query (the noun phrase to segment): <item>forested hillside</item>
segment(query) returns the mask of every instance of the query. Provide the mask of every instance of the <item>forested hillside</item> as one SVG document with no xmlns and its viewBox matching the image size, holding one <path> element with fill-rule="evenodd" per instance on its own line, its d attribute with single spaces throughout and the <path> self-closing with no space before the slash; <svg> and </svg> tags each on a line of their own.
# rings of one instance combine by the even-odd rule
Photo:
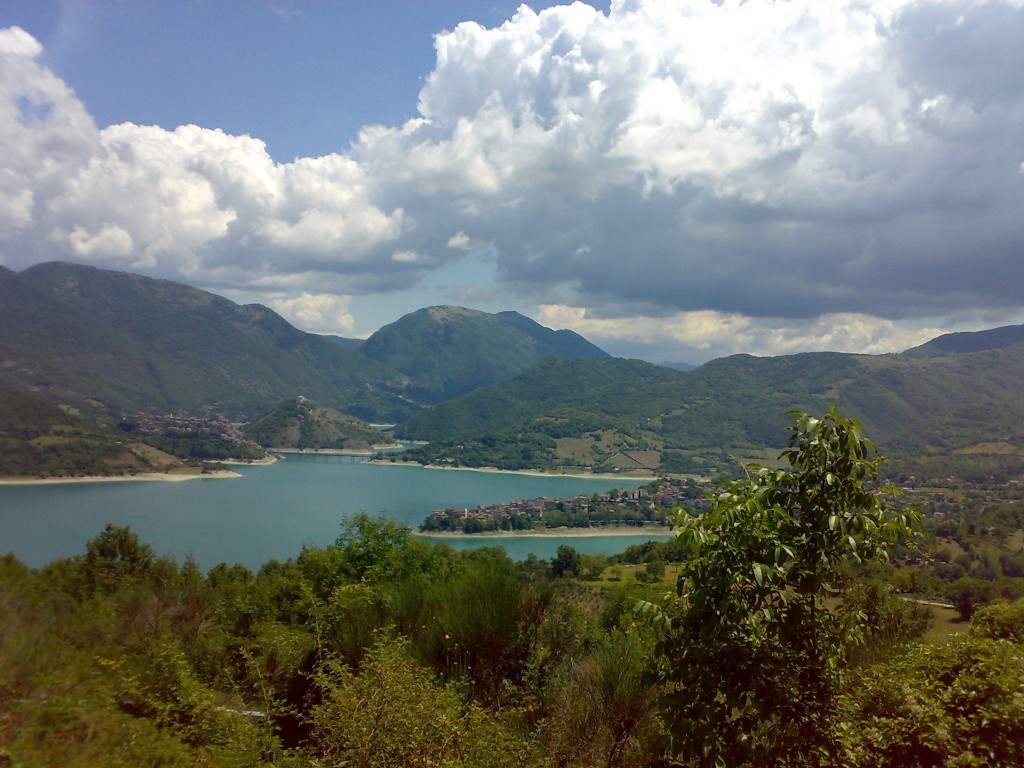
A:
<svg viewBox="0 0 1024 768">
<path fill-rule="evenodd" d="M 600 357 L 606 353 L 570 331 L 552 331 L 512 312 L 495 315 L 454 307 L 429 308 L 405 317 L 362 342 L 301 332 L 267 307 L 256 304 L 241 306 L 219 296 L 178 283 L 55 261 L 17 272 L 0 270 L 0 384 L 115 417 L 136 411 L 183 412 L 194 415 L 223 414 L 242 421 L 255 418 L 283 400 L 302 396 L 370 421 L 392 423 L 408 418 L 426 405 L 508 377 L 549 356 Z"/>
<path fill-rule="evenodd" d="M 15 391 L 0 389 L 0 477 L 41 478 L 45 477 L 115 475 L 168 469 L 183 464 L 176 457 L 147 445 L 141 441 L 88 422 L 74 414 L 45 402 Z"/>
<path fill-rule="evenodd" d="M 374 422 L 401 422 L 395 434 L 433 444 L 403 458 L 423 462 L 522 469 L 700 474 L 710 476 L 737 471 L 736 458 L 774 460 L 783 413 L 792 409 L 819 411 L 837 403 L 889 446 L 898 476 L 1003 477 L 1023 466 L 1024 332 L 1020 326 L 944 336 L 900 355 L 856 355 L 822 352 L 763 358 L 741 355 L 714 360 L 686 374 L 636 361 L 614 359 L 573 332 L 549 330 L 516 313 L 489 314 L 457 307 L 434 307 L 411 313 L 361 342 L 302 333 L 264 306 L 242 305 L 177 283 L 63 263 L 40 264 L 20 274 L 0 269 L 0 385 L 72 406 L 109 424 L 135 411 L 215 415 L 246 421 L 255 419 L 283 401 L 302 396 L 334 410 Z"/>
<path fill-rule="evenodd" d="M 361 350 L 367 357 L 401 371 L 409 377 L 408 392 L 418 401 L 428 404 L 442 402 L 505 379 L 526 369 L 538 361 L 550 356 L 580 359 L 609 357 L 605 352 L 571 331 L 552 331 L 515 312 L 491 314 L 459 307 L 443 306 L 422 309 L 380 329 L 367 340 Z"/>
<path fill-rule="evenodd" d="M 1024 407 L 1024 342 L 1006 343 L 1006 332 L 971 341 L 970 352 L 868 356 L 833 353 L 809 353 L 771 358 L 740 355 L 711 361 L 688 374 L 622 360 L 560 361 L 540 365 L 516 377 L 425 411 L 399 427 L 402 436 L 430 440 L 434 443 L 417 456 L 423 460 L 507 467 L 604 467 L 616 454 L 637 455 L 653 470 L 703 473 L 723 467 L 723 454 L 741 457 L 772 457 L 777 451 L 783 412 L 790 410 L 820 411 L 836 403 L 889 446 L 903 474 L 964 472 L 1003 473 L 1024 465 L 1024 442 L 1019 415 Z"/>
<path fill-rule="evenodd" d="M 24 393 L 0 388 L 0 477 L 26 479 L 121 476 L 160 472 L 191 474 L 212 468 L 205 463 L 230 459 L 248 461 L 265 458 L 265 451 L 254 443 L 246 442 L 227 421 L 164 417 L 126 419 L 113 428 L 86 419 L 69 407 L 60 407 Z"/>
</svg>

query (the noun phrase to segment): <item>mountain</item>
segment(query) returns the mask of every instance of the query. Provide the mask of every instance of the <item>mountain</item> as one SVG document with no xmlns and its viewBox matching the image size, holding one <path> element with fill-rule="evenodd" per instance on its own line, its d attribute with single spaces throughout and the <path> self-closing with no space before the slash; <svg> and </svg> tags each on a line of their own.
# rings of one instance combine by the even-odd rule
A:
<svg viewBox="0 0 1024 768">
<path fill-rule="evenodd" d="M 401 371 L 408 377 L 408 393 L 417 401 L 433 404 L 459 396 L 519 373 L 545 357 L 608 358 L 608 354 L 572 331 L 553 331 L 514 311 L 491 314 L 455 306 L 436 306 L 413 312 L 382 328 L 367 339 L 361 350 L 368 358 Z"/>
<path fill-rule="evenodd" d="M 146 363 L 143 347 L 127 334 L 115 327 L 111 327 L 68 305 L 9 270 L 0 268 L 0 385 L 15 389 L 30 390 L 52 398 L 65 400 L 84 407 L 91 403 L 105 403 L 113 409 L 125 409 L 138 402 L 145 402 L 147 394 L 160 388 L 154 372 Z M 114 381 L 108 380 L 113 371 Z"/>
<path fill-rule="evenodd" d="M 544 360 L 522 373 L 504 381 L 426 410 L 395 428 L 395 437 L 432 441 L 471 439 L 482 435 L 518 429 L 530 431 L 525 425 L 537 419 L 552 419 L 563 413 L 587 414 L 589 420 L 605 421 L 630 417 L 641 404 L 636 393 L 648 391 L 652 386 L 676 380 L 681 374 L 642 361 L 613 358 L 584 360 L 551 358 Z"/>
<path fill-rule="evenodd" d="M 324 335 L 323 338 L 342 347 L 353 349 L 358 349 L 364 344 L 364 340 L 348 338 L 335 335 Z"/>
<path fill-rule="evenodd" d="M 399 375 L 323 338 L 299 331 L 270 310 L 259 305 L 240 306 L 218 296 L 177 283 L 65 263 L 48 263 L 33 267 L 18 275 L 8 272 L 0 275 L 0 288 L 4 295 L 0 351 L 3 356 L 3 383 L 37 391 L 82 406 L 117 414 L 135 410 L 221 412 L 241 419 L 264 411 L 285 397 L 304 392 L 329 400 L 352 402 L 373 393 L 367 386 Z M 397 416 L 415 412 L 384 389 L 376 408 L 398 402 Z"/>
<path fill-rule="evenodd" d="M 495 315 L 453 307 L 434 308 L 410 314 L 364 341 L 304 333 L 259 303 L 241 306 L 219 296 L 175 282 L 61 262 L 36 265 L 18 274 L 0 267 L 0 385 L 33 393 L 111 417 L 140 410 L 196 414 L 221 413 L 237 420 L 250 420 L 281 402 L 300 395 L 367 420 L 394 423 L 411 417 L 422 407 L 518 373 L 547 355 L 604 356 L 602 351 L 571 331 L 552 331 L 512 312 Z"/>
<path fill-rule="evenodd" d="M 898 355 L 857 355 L 822 352 L 764 358 L 740 355 L 714 360 L 687 373 L 610 356 L 575 333 L 548 329 L 515 312 L 492 314 L 452 306 L 430 307 L 407 315 L 362 341 L 302 333 L 264 305 L 243 305 L 179 283 L 64 263 L 48 263 L 17 273 L 0 268 L 0 385 L 110 416 L 141 410 L 222 414 L 248 420 L 300 395 L 329 408 L 373 421 L 404 422 L 396 432 L 403 437 L 431 439 L 431 460 L 490 462 L 503 466 L 647 467 L 659 471 L 705 471 L 723 464 L 729 456 L 767 457 L 777 449 L 788 409 L 822 412 L 834 403 L 863 423 L 867 434 L 904 463 L 934 474 L 969 465 L 977 471 L 996 471 L 1024 458 L 1024 327 L 1015 326 L 968 334 L 949 334 Z"/>
<path fill-rule="evenodd" d="M 1002 349 L 1024 342 L 1024 326 L 1006 326 L 977 332 L 960 332 L 941 335 L 922 345 L 902 353 L 903 357 L 921 358 L 941 355 Z"/>
<path fill-rule="evenodd" d="M 515 328 L 533 339 L 537 345 L 537 351 L 540 356 L 552 356 L 570 358 L 608 358 L 610 355 L 574 331 L 566 329 L 560 330 L 552 330 L 517 312 L 511 311 L 502 311 L 494 316 L 511 328 Z"/>
<path fill-rule="evenodd" d="M 658 364 L 664 367 L 683 372 L 695 370 L 698 366 L 690 363 L 678 361 L 664 361 Z"/>
<path fill-rule="evenodd" d="M 282 403 L 260 418 L 245 427 L 244 433 L 247 438 L 263 446 L 272 448 L 370 450 L 382 441 L 381 433 L 362 420 L 341 413 L 333 409 L 321 407 L 301 396 Z"/>
<path fill-rule="evenodd" d="M 820 414 L 836 403 L 846 415 L 859 419 L 884 451 L 900 456 L 902 465 L 939 473 L 949 467 L 992 466 L 1024 462 L 1024 342 L 1003 343 L 1013 332 L 957 340 L 958 348 L 979 350 L 923 356 L 912 350 L 900 355 L 871 356 L 834 353 L 808 353 L 768 358 L 739 355 L 714 360 L 685 375 L 621 360 L 560 361 L 541 364 L 513 378 L 427 410 L 399 427 L 397 435 L 435 441 L 423 455 L 432 461 L 487 461 L 513 469 L 509 454 L 529 446 L 530 467 L 573 466 L 595 467 L 616 455 L 625 455 L 624 469 L 632 462 L 664 471 L 699 471 L 710 466 L 721 466 L 725 455 L 769 459 L 779 447 L 789 409 Z"/>
</svg>

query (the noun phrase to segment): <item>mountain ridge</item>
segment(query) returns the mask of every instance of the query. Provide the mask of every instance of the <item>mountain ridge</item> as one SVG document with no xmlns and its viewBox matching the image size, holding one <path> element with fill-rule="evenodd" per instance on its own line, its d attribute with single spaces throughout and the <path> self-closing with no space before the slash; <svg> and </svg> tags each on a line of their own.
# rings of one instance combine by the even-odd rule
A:
<svg viewBox="0 0 1024 768">
<path fill-rule="evenodd" d="M 400 369 L 410 377 L 410 388 L 425 404 L 436 404 L 494 383 L 524 370 L 545 357 L 610 357 L 604 351 L 572 332 L 553 331 L 518 313 L 506 312 L 495 314 L 449 305 L 422 308 L 384 326 L 368 338 L 361 349 L 370 359 Z M 475 350 L 472 358 L 465 354 L 467 349 Z"/>
<path fill-rule="evenodd" d="M 1024 465 L 1024 426 L 1015 422 L 1012 414 L 1024 413 L 1024 343 L 977 351 L 924 357 L 816 352 L 767 358 L 741 354 L 713 360 L 686 374 L 659 367 L 663 375 L 642 377 L 639 368 L 613 372 L 608 361 L 559 361 L 557 376 L 545 375 L 538 366 L 507 380 L 437 406 L 400 425 L 395 433 L 404 438 L 432 440 L 432 447 L 421 451 L 424 460 L 447 463 L 471 460 L 507 468 L 592 467 L 615 453 L 642 452 L 644 461 L 664 472 L 700 472 L 711 466 L 723 467 L 729 456 L 768 458 L 779 449 L 788 410 L 822 413 L 833 404 L 863 423 L 865 431 L 900 455 L 903 467 L 920 466 L 929 472 L 970 463 L 966 457 L 975 455 L 974 465 Z M 512 459 L 523 444 L 531 446 L 528 459 Z M 935 460 L 908 462 L 910 456 Z M 601 386 L 592 383 L 604 376 Z"/>
<path fill-rule="evenodd" d="M 1024 342 L 1024 325 L 1005 326 L 974 332 L 955 332 L 941 335 L 923 344 L 900 353 L 904 356 L 918 358 L 946 354 L 975 352 L 1006 348 Z"/>
<path fill-rule="evenodd" d="M 756 455 L 775 448 L 786 410 L 822 411 L 836 403 L 880 440 L 910 454 L 941 456 L 1024 456 L 1024 437 L 1011 416 L 1024 410 L 1024 325 L 966 334 L 947 334 L 903 353 L 878 355 L 813 352 L 767 358 L 743 354 L 716 359 L 686 373 L 613 357 L 574 332 L 551 330 L 516 312 L 490 313 L 450 305 L 422 308 L 383 327 L 364 342 L 305 333 L 262 304 L 242 305 L 183 284 L 54 261 L 18 273 L 0 269 L 0 385 L 45 395 L 56 401 L 111 414 L 140 410 L 215 412 L 250 420 L 299 395 L 368 421 L 400 423 L 397 435 L 435 440 L 434 455 L 447 443 L 473 444 L 478 460 L 489 454 L 511 469 L 517 461 L 546 467 L 562 460 L 593 467 L 618 450 L 632 461 L 669 471 L 691 471 L 703 456 Z"/>
<path fill-rule="evenodd" d="M 475 310 L 446 309 L 447 347 L 406 344 L 399 338 L 388 353 L 389 326 L 363 341 L 307 333 L 296 328 L 271 309 L 259 304 L 239 305 L 223 297 L 180 283 L 65 262 L 46 262 L 17 273 L 5 269 L 0 275 L 0 384 L 111 415 L 139 410 L 221 413 L 244 419 L 255 418 L 285 399 L 302 395 L 369 421 L 396 422 L 408 418 L 425 406 L 517 373 L 550 354 L 607 354 L 578 335 L 547 329 L 522 316 L 502 318 Z M 419 341 L 433 334 L 437 323 L 413 313 L 396 322 Z"/>
</svg>

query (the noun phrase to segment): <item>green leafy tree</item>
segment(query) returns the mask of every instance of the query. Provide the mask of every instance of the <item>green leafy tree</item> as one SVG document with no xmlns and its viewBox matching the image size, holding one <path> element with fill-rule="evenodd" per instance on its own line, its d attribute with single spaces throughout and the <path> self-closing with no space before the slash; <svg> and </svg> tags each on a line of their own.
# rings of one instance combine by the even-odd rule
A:
<svg viewBox="0 0 1024 768">
<path fill-rule="evenodd" d="M 476 699 L 497 708 L 504 706 L 509 692 L 507 684 L 520 685 L 528 671 L 528 664 L 538 644 L 538 636 L 553 599 L 553 592 L 545 581 L 531 582 L 524 579 L 503 551 L 491 549 L 464 553 L 462 568 L 443 582 L 438 581 L 423 589 L 424 608 L 408 629 L 413 635 L 413 651 L 430 664 L 445 679 L 462 682 Z"/>
<path fill-rule="evenodd" d="M 933 610 L 928 606 L 901 599 L 894 591 L 891 585 L 877 578 L 858 579 L 844 595 L 843 601 L 845 613 L 854 624 L 854 634 L 847 660 L 852 664 L 865 666 L 890 658 L 895 652 L 920 639 L 928 629 L 933 617 Z"/>
<path fill-rule="evenodd" d="M 419 575 L 440 574 L 446 566 L 446 558 L 442 551 L 427 542 L 412 535 L 411 529 L 380 516 L 361 513 L 343 519 L 341 533 L 332 545 L 325 548 L 305 547 L 298 560 L 298 566 L 317 600 L 326 601 L 338 585 L 357 582 L 380 583 L 391 583 Z"/>
<path fill-rule="evenodd" d="M 582 568 L 582 563 L 580 555 L 575 548 L 568 545 L 560 545 L 556 551 L 556 557 L 551 562 L 553 576 L 560 577 L 568 575 L 575 576 L 579 574 Z"/>
<path fill-rule="evenodd" d="M 654 715 L 655 689 L 648 685 L 644 675 L 651 648 L 650 638 L 635 629 L 630 630 L 614 629 L 596 638 L 590 652 L 580 658 L 573 658 L 561 666 L 545 692 L 551 697 L 549 716 L 544 719 L 541 730 L 545 754 L 554 765 L 602 768 L 622 768 L 649 764 L 659 731 L 657 719 Z"/>
<path fill-rule="evenodd" d="M 971 577 L 966 577 L 956 580 L 948 591 L 963 621 L 969 621 L 978 608 L 991 602 L 995 593 L 995 588 L 993 582 Z"/>
<path fill-rule="evenodd" d="M 86 554 L 81 562 L 81 571 L 89 591 L 109 592 L 124 586 L 127 580 L 138 578 L 145 574 L 152 568 L 154 561 L 153 549 L 148 545 L 140 543 L 136 534 L 128 527 L 123 527 L 107 524 L 99 536 L 88 542 Z"/>
<path fill-rule="evenodd" d="M 682 517 L 679 536 L 690 554 L 680 569 L 676 599 L 667 612 L 655 611 L 663 630 L 657 661 L 658 674 L 668 691 L 663 702 L 671 752 L 699 765 L 819 765 L 836 751 L 834 715 L 851 627 L 856 632 L 858 622 L 826 608 L 823 601 L 840 586 L 842 568 L 850 561 L 885 560 L 886 545 L 909 535 L 914 512 L 896 510 L 887 494 L 872 489 L 881 460 L 857 423 L 840 415 L 834 407 L 822 419 L 795 413 L 788 448 L 781 453 L 788 470 L 751 466 L 747 477 L 726 486 L 701 518 Z"/>
</svg>

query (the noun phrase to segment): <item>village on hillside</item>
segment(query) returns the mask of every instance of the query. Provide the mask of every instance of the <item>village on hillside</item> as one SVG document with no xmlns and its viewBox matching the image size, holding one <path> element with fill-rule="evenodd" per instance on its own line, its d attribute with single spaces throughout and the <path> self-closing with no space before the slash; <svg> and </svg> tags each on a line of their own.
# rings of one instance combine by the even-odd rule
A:
<svg viewBox="0 0 1024 768">
<path fill-rule="evenodd" d="M 209 418 L 179 415 L 138 412 L 124 420 L 123 428 L 148 436 L 173 436 L 190 437 L 204 435 L 218 436 L 234 442 L 243 442 L 245 438 L 237 426 L 222 416 Z"/>
<path fill-rule="evenodd" d="M 708 504 L 707 492 L 712 489 L 696 481 L 658 480 L 638 489 L 625 489 L 559 499 L 544 497 L 520 500 L 474 508 L 448 508 L 434 510 L 419 528 L 424 532 L 453 532 L 476 533 L 491 531 L 522 531 L 543 528 L 591 528 L 623 525 L 667 529 L 676 508 L 681 507 L 693 512 L 702 511 Z"/>
</svg>

